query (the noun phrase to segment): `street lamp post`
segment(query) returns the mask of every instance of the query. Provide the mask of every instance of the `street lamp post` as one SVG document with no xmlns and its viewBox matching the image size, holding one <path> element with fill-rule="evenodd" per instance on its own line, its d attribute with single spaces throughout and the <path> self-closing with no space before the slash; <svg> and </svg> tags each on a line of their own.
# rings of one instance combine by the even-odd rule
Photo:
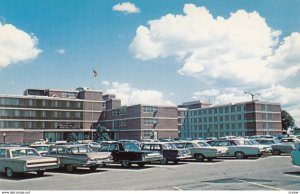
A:
<svg viewBox="0 0 300 194">
<path fill-rule="evenodd" d="M 3 136 L 3 140 L 5 144 L 6 142 L 6 133 L 4 131 Z"/>
<path fill-rule="evenodd" d="M 254 94 L 246 91 L 243 93 L 251 95 L 252 101 L 253 103 L 254 101 L 254 96 L 257 95 L 261 95 L 258 93 L 254 93 Z"/>
</svg>

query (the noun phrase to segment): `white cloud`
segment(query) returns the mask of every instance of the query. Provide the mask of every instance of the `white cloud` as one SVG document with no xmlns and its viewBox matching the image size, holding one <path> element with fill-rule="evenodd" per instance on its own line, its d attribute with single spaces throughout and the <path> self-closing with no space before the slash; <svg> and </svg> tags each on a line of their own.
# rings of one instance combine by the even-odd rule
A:
<svg viewBox="0 0 300 194">
<path fill-rule="evenodd" d="M 122 104 L 125 105 L 129 105 L 142 104 L 151 105 L 172 106 L 176 106 L 170 101 L 165 99 L 163 93 L 159 91 L 155 90 L 147 90 L 132 88 L 128 83 L 124 83 L 114 82 L 110 84 L 112 88 L 107 90 L 106 89 L 106 93 L 111 93 L 116 94 L 116 98 L 121 99 Z"/>
<path fill-rule="evenodd" d="M 178 15 L 168 14 L 156 20 L 152 20 L 148 22 L 149 27 L 141 26 L 137 28 L 135 37 L 130 45 L 130 49 L 136 58 L 143 60 L 147 60 L 172 56 L 176 57 L 183 65 L 178 71 L 180 74 L 210 81 L 227 80 L 231 81 L 237 85 L 248 83 L 260 85 L 267 85 L 281 81 L 296 74 L 300 68 L 300 34 L 295 32 L 290 36 L 284 38 L 282 42 L 278 42 L 281 32 L 273 29 L 269 27 L 264 18 L 256 12 L 249 13 L 243 10 L 239 10 L 231 14 L 229 18 L 218 17 L 214 18 L 210 12 L 204 7 L 197 7 L 191 3 L 184 6 L 184 15 Z"/>
<path fill-rule="evenodd" d="M 286 110 L 293 116 L 295 120 L 297 125 L 300 126 L 300 87 L 292 88 L 287 87 L 279 85 L 273 85 L 269 88 L 260 89 L 255 92 L 249 91 L 252 93 L 258 93 L 261 95 L 255 95 L 255 99 L 261 100 L 259 101 L 280 103 L 282 109 Z M 216 91 L 216 96 L 209 95 L 212 94 L 207 92 L 210 90 L 199 91 L 193 93 L 193 98 L 198 100 L 205 101 L 209 98 L 211 99 L 213 104 L 224 104 L 251 101 L 251 97 L 249 94 L 245 94 L 243 89 L 235 88 L 226 88 L 221 90 L 215 90 L 219 93 L 218 95 Z"/>
<path fill-rule="evenodd" d="M 31 35 L 21 30 L 10 24 L 2 24 L 0 21 L 0 68 L 6 67 L 6 66 L 20 62 L 26 62 L 26 61 L 35 59 L 42 51 L 41 50 L 37 48 L 38 40 L 34 35 Z"/>
<path fill-rule="evenodd" d="M 57 53 L 62 55 L 65 54 L 66 50 L 65 52 L 65 49 L 61 48 L 56 50 Z"/>
<path fill-rule="evenodd" d="M 102 81 L 101 83 L 103 84 L 101 85 L 108 86 L 111 84 L 107 81 Z"/>
<path fill-rule="evenodd" d="M 112 10 L 122 12 L 126 14 L 139 13 L 140 11 L 140 9 L 139 8 L 135 6 L 135 4 L 128 2 L 122 2 L 124 3 L 120 3 L 113 6 Z"/>
</svg>

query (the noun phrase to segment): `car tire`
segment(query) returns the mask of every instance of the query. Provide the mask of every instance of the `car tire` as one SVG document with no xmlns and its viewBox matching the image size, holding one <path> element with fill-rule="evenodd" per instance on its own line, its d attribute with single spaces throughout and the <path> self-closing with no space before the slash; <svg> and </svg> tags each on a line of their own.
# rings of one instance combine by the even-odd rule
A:
<svg viewBox="0 0 300 194">
<path fill-rule="evenodd" d="M 143 167 L 145 166 L 145 163 L 138 163 L 138 167 L 142 168 Z"/>
<path fill-rule="evenodd" d="M 43 176 L 45 172 L 46 171 L 41 170 L 40 170 L 36 172 L 38 174 L 36 175 Z"/>
<path fill-rule="evenodd" d="M 66 165 L 66 170 L 69 172 L 74 172 L 76 169 L 76 167 L 72 165 L 68 164 L 70 165 Z"/>
<path fill-rule="evenodd" d="M 10 178 L 14 177 L 15 173 L 14 172 L 11 168 L 7 167 L 5 171 L 5 175 L 9 178 Z"/>
<path fill-rule="evenodd" d="M 194 156 L 197 162 L 203 162 L 205 158 L 203 154 L 195 154 Z"/>
<path fill-rule="evenodd" d="M 273 150 L 272 155 L 281 155 L 281 151 L 279 150 Z"/>
<path fill-rule="evenodd" d="M 243 152 L 237 151 L 239 152 L 235 152 L 235 155 L 236 159 L 244 159 L 245 158 L 245 154 Z"/>
<path fill-rule="evenodd" d="M 131 165 L 130 161 L 126 160 L 123 160 L 121 163 L 122 167 L 126 167 L 127 168 L 131 167 Z"/>
<path fill-rule="evenodd" d="M 174 164 L 178 164 L 179 162 L 179 160 L 174 160 Z"/>
<path fill-rule="evenodd" d="M 160 164 L 168 164 L 168 159 L 165 157 L 163 157 L 160 162 L 162 163 Z"/>
<path fill-rule="evenodd" d="M 95 170 L 99 167 L 97 166 L 91 166 L 88 168 L 92 171 L 97 171 Z"/>
</svg>

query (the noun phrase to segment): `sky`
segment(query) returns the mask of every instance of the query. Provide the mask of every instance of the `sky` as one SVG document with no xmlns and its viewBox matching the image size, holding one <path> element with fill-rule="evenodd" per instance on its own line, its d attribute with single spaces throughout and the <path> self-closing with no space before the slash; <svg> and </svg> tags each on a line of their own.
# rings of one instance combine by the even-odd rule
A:
<svg viewBox="0 0 300 194">
<path fill-rule="evenodd" d="M 245 92 L 256 94 L 254 99 L 278 103 L 294 117 L 298 126 L 300 126 L 300 86 L 299 82 L 300 68 L 300 0 L 194 0 L 186 1 L 152 0 L 126 1 L 104 0 L 30 0 L 26 1 L 12 0 L 0 0 L 0 93 L 21 95 L 26 88 L 51 89 L 74 89 L 78 87 L 87 87 L 109 93 L 115 93 L 122 101 L 122 105 L 142 104 L 165 105 L 178 105 L 184 102 L 198 100 L 215 104 L 235 103 L 251 100 L 251 96 Z M 97 77 L 92 76 L 93 68 L 97 73 Z"/>
</svg>

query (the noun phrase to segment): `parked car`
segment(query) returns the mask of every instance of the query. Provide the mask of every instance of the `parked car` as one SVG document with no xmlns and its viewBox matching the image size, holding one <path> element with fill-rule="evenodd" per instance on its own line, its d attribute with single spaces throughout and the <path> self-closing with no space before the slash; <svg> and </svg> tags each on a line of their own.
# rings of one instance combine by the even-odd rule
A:
<svg viewBox="0 0 300 194">
<path fill-rule="evenodd" d="M 269 145 L 265 145 L 261 144 L 254 139 L 251 139 L 247 140 L 244 141 L 250 141 L 254 146 L 258 146 L 260 149 L 262 154 L 263 153 L 272 153 L 273 150 L 271 146 Z"/>
<path fill-rule="evenodd" d="M 270 145 L 272 149 L 272 154 L 275 155 L 280 155 L 282 153 L 291 153 L 294 149 L 295 151 L 295 145 L 292 143 L 281 143 L 278 141 L 273 139 L 267 138 L 260 138 L 255 140 L 257 141 L 257 142 L 264 145 Z"/>
<path fill-rule="evenodd" d="M 228 148 L 224 146 L 225 147 L 220 146 L 218 147 L 213 147 L 213 148 L 217 149 L 219 153 L 219 156 L 227 156 L 229 152 Z M 194 142 L 199 143 L 197 144 L 201 146 L 199 147 L 211 147 L 213 146 L 209 145 L 206 141 L 207 140 L 197 140 Z"/>
<path fill-rule="evenodd" d="M 136 164 L 140 167 L 144 167 L 146 163 L 149 163 L 155 161 L 159 161 L 162 159 L 162 155 L 160 153 L 151 151 L 141 150 L 134 143 L 128 142 L 121 143 L 121 142 L 109 142 L 107 143 L 103 143 L 98 151 L 101 152 L 111 152 L 113 159 L 114 163 L 123 165 L 121 166 L 129 168 L 132 164 Z"/>
<path fill-rule="evenodd" d="M 295 150 L 291 152 L 291 162 L 292 164 L 300 167 L 300 144 L 297 144 Z"/>
<path fill-rule="evenodd" d="M 206 159 L 209 161 L 211 161 L 216 158 L 222 155 L 222 152 L 217 149 L 218 148 L 208 147 L 202 147 L 196 142 L 198 141 L 179 141 L 181 142 L 176 142 L 175 144 L 177 148 L 186 148 L 190 150 L 191 152 L 191 156 L 197 160 L 195 161 L 201 162 L 205 160 Z"/>
<path fill-rule="evenodd" d="M 261 157 L 262 151 L 258 146 L 253 146 L 252 144 L 248 145 L 247 146 L 248 142 L 241 142 L 245 140 L 237 139 L 232 139 L 228 140 L 218 140 L 208 141 L 207 143 L 214 147 L 214 146 L 218 147 L 219 146 L 226 146 L 229 150 L 229 152 L 227 156 L 232 157 L 236 157 L 237 159 L 241 159 L 246 158 L 250 156 L 259 157 Z"/>
<path fill-rule="evenodd" d="M 163 156 L 162 160 L 160 161 L 162 164 L 166 164 L 170 161 L 172 161 L 176 164 L 178 163 L 180 159 L 184 159 L 191 158 L 191 154 L 190 150 L 186 149 L 180 149 L 176 147 L 173 143 L 165 142 L 157 142 L 153 143 L 144 143 L 141 145 L 141 149 L 143 150 L 156 151 L 162 154 Z"/>
<path fill-rule="evenodd" d="M 39 154 L 43 156 L 47 154 L 49 150 L 51 145 L 49 144 L 33 144 L 29 145 L 29 147 L 34 148 Z"/>
<path fill-rule="evenodd" d="M 78 167 L 87 167 L 91 169 L 89 170 L 95 170 L 99 167 L 105 164 L 111 163 L 112 161 L 112 157 L 110 153 L 111 152 L 105 152 L 101 153 L 92 151 L 91 149 L 86 146 L 80 145 L 58 145 L 50 148 L 49 152 L 45 155 L 55 157 L 60 159 L 60 167 L 66 168 L 65 169 L 69 172 L 73 172 Z"/>
<path fill-rule="evenodd" d="M 46 170 L 58 168 L 60 163 L 58 158 L 50 157 L 42 157 L 36 150 L 32 148 L 18 147 L 0 147 L 0 171 L 1 173 L 5 173 L 7 177 L 13 177 L 16 173 L 33 172 L 37 172 L 38 175 L 43 175 Z"/>
</svg>

